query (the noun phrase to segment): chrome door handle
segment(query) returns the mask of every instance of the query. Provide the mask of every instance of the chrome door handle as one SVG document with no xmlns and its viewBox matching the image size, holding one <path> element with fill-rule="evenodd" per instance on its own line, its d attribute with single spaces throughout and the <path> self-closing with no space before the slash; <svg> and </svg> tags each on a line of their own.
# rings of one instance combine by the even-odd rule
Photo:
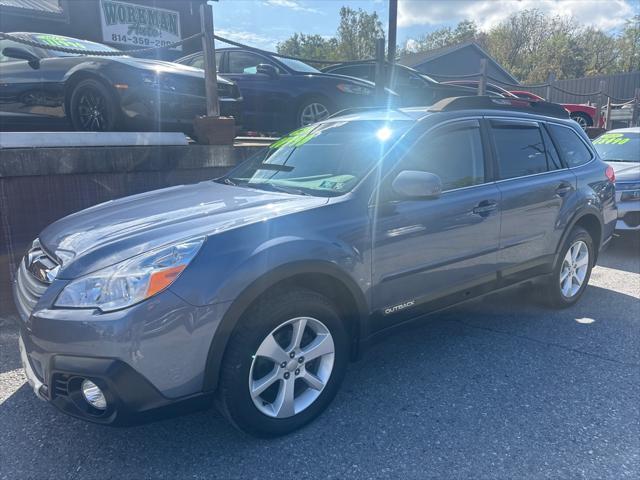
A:
<svg viewBox="0 0 640 480">
<path fill-rule="evenodd" d="M 556 194 L 561 197 L 573 190 L 573 186 L 569 183 L 565 182 L 562 182 L 556 189 Z"/>
</svg>

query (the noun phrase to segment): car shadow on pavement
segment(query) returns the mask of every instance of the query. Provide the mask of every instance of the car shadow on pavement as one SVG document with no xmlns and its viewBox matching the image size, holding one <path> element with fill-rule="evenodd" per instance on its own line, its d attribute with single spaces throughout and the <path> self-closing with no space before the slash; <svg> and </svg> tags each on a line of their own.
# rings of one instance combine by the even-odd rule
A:
<svg viewBox="0 0 640 480">
<path fill-rule="evenodd" d="M 640 274 L 640 232 L 627 232 L 614 238 L 611 244 L 598 260 L 598 265 L 624 271 L 631 273 Z"/>
<path fill-rule="evenodd" d="M 370 477 L 441 478 L 522 477 L 535 470 L 542 476 L 571 477 L 578 471 L 588 478 L 623 478 L 626 472 L 637 473 L 638 431 L 638 366 L 639 338 L 637 320 L 628 314 L 638 307 L 638 298 L 599 287 L 589 287 L 582 300 L 569 310 L 555 311 L 538 307 L 525 288 L 476 301 L 427 319 L 421 326 L 394 335 L 373 347 L 349 368 L 343 387 L 326 413 L 304 429 L 285 437 L 269 440 L 254 439 L 236 431 L 212 410 L 131 428 L 110 428 L 67 417 L 34 397 L 27 384 L 17 389 L 0 407 L 0 424 L 2 429 L 0 477 L 165 478 L 263 478 L 302 477 L 325 478 Z"/>
</svg>

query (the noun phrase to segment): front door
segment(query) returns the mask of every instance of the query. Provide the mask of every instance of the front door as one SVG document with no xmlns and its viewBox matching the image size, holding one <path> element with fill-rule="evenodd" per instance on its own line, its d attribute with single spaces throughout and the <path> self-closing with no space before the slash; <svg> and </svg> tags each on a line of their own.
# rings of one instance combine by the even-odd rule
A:
<svg viewBox="0 0 640 480">
<path fill-rule="evenodd" d="M 499 191 L 487 173 L 479 120 L 475 119 L 455 122 L 428 132 L 419 139 L 382 183 L 383 198 L 371 209 L 373 225 L 373 276 L 372 303 L 381 320 L 374 328 L 383 328 L 398 319 L 397 312 L 478 285 L 495 280 L 500 223 Z M 403 199 L 394 197 L 389 185 L 397 173 L 404 170 L 420 170 L 437 174 L 442 179 L 443 193 L 436 199 Z"/>
<path fill-rule="evenodd" d="M 243 125 L 245 129 L 272 132 L 280 131 L 284 113 L 290 106 L 287 100 L 289 94 L 286 88 L 288 73 L 281 69 L 267 58 L 256 53 L 240 50 L 232 50 L 228 52 L 226 72 L 225 70 L 224 76 L 238 84 L 243 98 Z M 274 66 L 280 75 L 273 77 L 256 71 L 259 64 L 270 64 Z"/>
<path fill-rule="evenodd" d="M 32 68 L 26 60 L 17 59 L 4 56 L 1 52 L 6 48 L 10 47 L 33 51 L 32 48 L 7 40 L 1 40 L 0 45 L 0 121 L 4 125 L 17 125 L 29 127 L 46 120 L 42 107 L 44 96 L 42 86 L 40 69 Z"/>
</svg>

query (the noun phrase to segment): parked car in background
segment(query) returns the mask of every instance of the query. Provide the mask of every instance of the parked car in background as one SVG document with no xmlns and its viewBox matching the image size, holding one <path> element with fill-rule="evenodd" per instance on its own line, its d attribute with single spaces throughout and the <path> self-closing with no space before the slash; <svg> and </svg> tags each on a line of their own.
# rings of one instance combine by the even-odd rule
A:
<svg viewBox="0 0 640 480">
<path fill-rule="evenodd" d="M 202 70 L 159 60 L 137 58 L 126 56 L 100 56 L 73 54 L 29 46 L 3 38 L 0 42 L 0 121 L 3 129 L 34 129 L 64 127 L 82 131 L 105 131 L 129 129 L 140 130 L 161 130 L 172 129 L 191 132 L 194 117 L 206 113 L 204 78 Z M 117 49 L 101 44 L 57 35 L 34 33 L 11 33 L 16 37 L 41 44 L 81 50 L 118 53 Z M 237 123 L 241 123 L 241 96 L 236 84 L 219 76 L 217 80 L 221 114 L 236 118 Z"/>
<path fill-rule="evenodd" d="M 60 219 L 43 230 L 21 262 L 13 288 L 19 314 L 21 359 L 34 392 L 67 414 L 102 424 L 128 424 L 216 401 L 223 415 L 236 427 L 259 436 L 284 435 L 308 423 L 327 407 L 340 387 L 349 361 L 374 341 L 387 338 L 391 330 L 458 303 L 522 283 L 534 283 L 546 302 L 558 309 L 574 305 L 584 293 L 602 247 L 611 239 L 616 220 L 613 175 L 584 133 L 557 104 L 474 96 L 445 99 L 428 108 L 386 109 L 356 109 L 293 132 L 219 179 L 164 189 L 107 202 Z M 423 383 L 428 376 L 417 375 L 411 379 Z"/>
<path fill-rule="evenodd" d="M 616 197 L 618 209 L 618 218 L 616 229 L 622 231 L 640 231 L 640 127 L 615 129 L 607 132 L 592 141 L 601 158 L 614 168 L 616 179 Z"/>
<path fill-rule="evenodd" d="M 505 89 L 499 86 L 492 83 L 487 82 L 485 89 L 486 93 L 490 95 L 499 96 L 509 98 L 517 98 L 517 97 Z M 479 81 L 475 80 L 454 80 L 452 81 L 446 81 L 442 82 L 443 84 L 450 85 L 464 86 L 465 87 L 474 89 L 477 92 Z"/>
<path fill-rule="evenodd" d="M 464 86 L 452 85 L 441 83 L 422 73 L 412 68 L 397 64 L 391 65 L 385 62 L 385 75 L 388 80 L 387 84 L 391 90 L 398 93 L 400 97 L 399 103 L 403 106 L 428 106 L 444 98 L 460 96 L 469 96 L 477 94 L 477 89 Z M 322 69 L 323 72 L 352 76 L 375 82 L 376 63 L 372 61 L 332 65 Z M 489 92 L 494 95 L 502 96 L 502 95 Z"/>
<path fill-rule="evenodd" d="M 325 73 L 301 61 L 287 59 L 239 48 L 225 48 L 216 51 L 216 62 L 219 74 L 237 83 L 243 96 L 243 124 L 246 130 L 253 130 L 263 132 L 286 132 L 298 127 L 307 125 L 323 120 L 337 111 L 348 108 L 375 105 L 374 84 L 354 77 Z M 200 52 L 176 60 L 180 64 L 203 68 L 203 54 Z M 398 96 L 387 89 L 387 94 L 394 98 L 393 103 Z"/>
<path fill-rule="evenodd" d="M 584 129 L 596 125 L 601 126 L 603 124 L 603 120 L 596 122 L 597 113 L 597 109 L 591 105 L 581 104 L 564 103 L 560 104 L 569 112 L 571 118 L 579 124 Z M 524 98 L 532 100 L 544 101 L 544 98 L 527 91 L 517 90 L 511 90 L 510 93 L 511 93 L 519 98 Z"/>
</svg>

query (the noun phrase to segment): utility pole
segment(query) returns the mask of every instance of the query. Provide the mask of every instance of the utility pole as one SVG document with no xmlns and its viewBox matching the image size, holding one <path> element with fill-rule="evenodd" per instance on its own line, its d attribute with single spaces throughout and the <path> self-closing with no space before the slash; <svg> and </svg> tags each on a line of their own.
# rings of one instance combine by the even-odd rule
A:
<svg viewBox="0 0 640 480">
<path fill-rule="evenodd" d="M 233 117 L 220 117 L 220 111 L 218 97 L 217 71 L 216 64 L 214 38 L 213 13 L 212 7 L 207 1 L 203 1 L 200 8 L 202 35 L 202 44 L 204 60 L 204 78 L 206 98 L 206 115 L 196 117 L 193 122 L 195 135 L 199 143 L 214 145 L 232 145 L 235 134 L 235 121 Z"/>
<path fill-rule="evenodd" d="M 376 53 L 375 76 L 375 93 L 376 101 L 383 105 L 385 98 L 385 88 L 386 84 L 384 47 L 385 47 L 384 37 L 376 40 Z"/>
<path fill-rule="evenodd" d="M 395 62 L 396 51 L 397 35 L 397 14 L 398 0 L 389 0 L 389 12 L 388 35 L 388 62 L 393 65 Z"/>
<path fill-rule="evenodd" d="M 202 42 L 204 61 L 206 99 L 207 116 L 212 117 L 219 117 L 220 113 L 218 98 L 217 81 L 217 74 L 215 52 L 214 36 L 213 13 L 212 6 L 205 2 L 200 7 L 201 22 L 203 35 Z"/>
</svg>

